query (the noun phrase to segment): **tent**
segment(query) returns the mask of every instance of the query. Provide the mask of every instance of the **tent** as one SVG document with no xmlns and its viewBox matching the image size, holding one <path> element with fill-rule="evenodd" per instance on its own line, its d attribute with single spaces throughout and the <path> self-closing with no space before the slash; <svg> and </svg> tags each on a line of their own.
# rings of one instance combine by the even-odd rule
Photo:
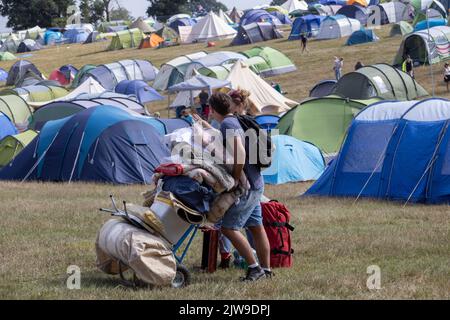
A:
<svg viewBox="0 0 450 320">
<path fill-rule="evenodd" d="M 346 133 L 348 127 L 355 115 L 368 105 L 375 102 L 379 101 L 379 99 L 363 100 L 353 100 L 336 96 L 326 96 L 326 97 L 311 99 L 303 102 L 282 116 L 277 127 L 280 134 L 292 136 L 300 140 L 312 143 L 320 149 L 327 157 L 335 154 L 339 149 Z"/>
<path fill-rule="evenodd" d="M 369 13 L 367 9 L 364 7 L 357 5 L 346 5 L 341 8 L 337 11 L 336 15 L 343 15 L 347 17 L 348 18 L 350 18 L 358 20 L 361 24 L 361 25 L 365 25 L 367 21 Z"/>
<path fill-rule="evenodd" d="M 146 33 L 151 33 L 157 31 L 154 29 L 140 17 L 134 21 L 130 26 L 129 28 L 132 29 L 138 28 L 141 32 Z"/>
<path fill-rule="evenodd" d="M 240 26 L 237 33 L 236 37 L 232 41 L 231 45 L 242 45 L 255 43 L 265 41 L 282 38 L 282 34 L 278 30 L 276 25 L 272 23 L 268 22 L 261 22 L 259 23 L 254 23 L 246 25 Z"/>
<path fill-rule="evenodd" d="M 396 65 L 401 65 L 407 57 L 409 54 L 414 61 L 422 64 L 429 63 L 437 63 L 447 59 L 450 55 L 450 27 L 446 26 L 438 26 L 429 29 L 415 32 L 407 35 L 403 39 L 393 63 Z"/>
<path fill-rule="evenodd" d="M 433 19 L 424 20 L 417 23 L 414 28 L 414 32 L 425 30 L 429 28 L 435 27 L 438 26 L 446 26 L 448 22 L 447 23 L 447 19 L 437 18 L 431 18 Z"/>
<path fill-rule="evenodd" d="M 29 39 L 24 39 L 20 44 L 17 49 L 17 53 L 21 53 L 41 50 L 42 48 L 36 41 Z"/>
<path fill-rule="evenodd" d="M 295 19 L 294 23 L 288 40 L 299 40 L 302 33 L 307 37 L 313 37 L 317 36 L 322 20 L 326 18 L 324 16 L 314 15 L 309 14 L 309 15 L 302 16 Z"/>
<path fill-rule="evenodd" d="M 289 0 L 280 6 L 283 8 L 289 13 L 290 13 L 297 10 L 302 10 L 307 11 L 308 9 L 308 5 L 305 1 L 293 0 Z"/>
<path fill-rule="evenodd" d="M 63 35 L 61 32 L 57 32 L 49 30 L 47 30 L 44 35 L 44 44 L 47 45 L 53 45 L 57 43 L 63 39 Z"/>
<path fill-rule="evenodd" d="M 9 163 L 38 135 L 36 131 L 30 130 L 25 131 L 14 135 L 10 135 L 3 138 L 0 142 L 0 168 L 3 167 Z"/>
<path fill-rule="evenodd" d="M 73 80 L 78 73 L 79 71 L 77 68 L 70 64 L 66 64 L 68 65 L 61 66 L 59 69 L 64 75 L 66 79 L 70 82 L 73 81 Z"/>
<path fill-rule="evenodd" d="M 268 12 L 264 10 L 259 9 L 257 10 L 250 10 L 246 12 L 245 13 L 241 18 L 240 25 L 242 27 L 250 24 L 257 23 L 265 22 L 270 23 L 276 25 L 282 25 L 282 23 L 276 17 L 272 15 Z"/>
<path fill-rule="evenodd" d="M 368 7 L 368 12 L 371 14 L 380 12 L 380 21 L 372 21 L 372 23 L 378 22 L 382 25 L 393 23 L 397 23 L 405 20 L 409 20 L 409 12 L 408 8 L 404 3 L 397 1 L 391 1 L 393 2 L 388 2 Z"/>
<path fill-rule="evenodd" d="M 226 24 L 231 25 L 235 24 L 231 18 L 221 9 L 220 9 L 218 14 L 219 18 L 221 18 Z"/>
<path fill-rule="evenodd" d="M 159 36 L 165 41 L 177 43 L 178 41 L 179 36 L 177 32 L 169 27 L 168 26 L 164 26 L 164 27 L 160 29 L 155 33 Z"/>
<path fill-rule="evenodd" d="M 403 36 L 408 34 L 414 32 L 414 28 L 412 25 L 405 21 L 400 21 L 392 26 L 390 33 L 390 35 L 391 37 L 399 35 Z"/>
<path fill-rule="evenodd" d="M 273 129 L 275 129 L 279 122 L 280 118 L 279 116 L 267 114 L 268 115 L 259 115 L 255 117 L 255 120 L 261 128 L 270 132 Z"/>
<path fill-rule="evenodd" d="M 211 97 L 213 90 L 222 88 L 230 86 L 230 81 L 219 80 L 214 78 L 206 77 L 202 75 L 198 75 L 183 82 L 174 85 L 167 89 L 171 93 L 178 92 L 180 96 L 175 100 L 180 100 L 181 97 L 185 97 L 183 105 L 194 105 L 194 97 L 198 96 L 201 90 L 208 90 Z"/>
<path fill-rule="evenodd" d="M 365 0 L 347 0 L 347 5 L 358 5 L 363 7 L 367 7 L 368 5 L 367 1 Z"/>
<path fill-rule="evenodd" d="M 162 91 L 167 90 L 167 88 L 183 81 L 184 81 L 187 68 L 191 62 L 197 59 L 207 56 L 207 53 L 202 51 L 178 57 L 162 65 L 159 71 L 153 84 L 154 89 Z"/>
<path fill-rule="evenodd" d="M 153 32 L 151 35 L 145 37 L 141 42 L 138 48 L 139 49 L 153 48 L 157 47 L 165 40 Z"/>
<path fill-rule="evenodd" d="M 164 158 L 170 156 L 170 152 L 162 141 L 162 135 L 169 133 L 169 129 L 175 129 L 164 123 L 172 121 L 155 119 L 150 117 L 136 116 L 118 108 L 110 106 L 97 106 L 82 111 L 70 117 L 48 122 L 44 125 L 38 138 L 34 139 L 16 158 L 14 162 L 0 171 L 0 179 L 5 180 L 73 181 L 91 181 L 117 184 L 150 183 L 154 170 Z M 189 126 L 185 122 L 177 121 L 176 126 Z"/>
<path fill-rule="evenodd" d="M 427 100 L 402 102 L 384 101 L 370 106 L 356 117 L 349 129 L 348 134 L 338 157 L 327 169 L 319 180 L 307 191 L 306 195 L 353 197 L 365 197 L 408 202 L 437 203 L 450 203 L 450 135 L 448 129 L 448 125 L 450 118 L 450 101 L 439 98 L 432 98 Z"/>
<path fill-rule="evenodd" d="M 273 184 L 277 185 L 292 182 L 298 182 L 314 180 L 318 179 L 325 169 L 325 162 L 320 150 L 312 144 L 298 140 L 293 137 L 285 135 L 272 136 L 272 142 L 275 147 L 275 151 L 272 157 L 272 162 L 270 167 L 261 172 L 266 184 Z"/>
<path fill-rule="evenodd" d="M 428 95 L 424 88 L 417 83 L 409 74 L 403 72 L 388 64 L 374 64 L 376 65 L 365 66 L 353 72 L 348 73 L 340 78 L 336 85 L 335 93 L 343 97 L 354 99 L 369 99 L 375 97 L 379 97 L 384 99 L 411 100 Z"/>
<path fill-rule="evenodd" d="M 7 52 L 0 52 L 0 61 L 12 61 L 17 59 L 17 57 L 12 54 L 13 53 Z"/>
<path fill-rule="evenodd" d="M 144 35 L 140 29 L 134 28 L 136 29 L 131 29 L 117 32 L 112 39 L 110 44 L 107 50 L 118 50 L 131 48 L 138 47 L 144 37 Z"/>
<path fill-rule="evenodd" d="M 270 14 L 278 19 L 281 23 L 281 24 L 286 25 L 292 25 L 292 21 L 287 14 L 282 13 L 278 11 L 270 11 Z"/>
<path fill-rule="evenodd" d="M 107 39 L 103 37 L 102 36 L 98 31 L 92 31 L 88 36 L 86 40 L 83 44 L 87 44 L 101 41 L 105 41 Z"/>
<path fill-rule="evenodd" d="M 375 42 L 379 40 L 379 38 L 377 37 L 372 29 L 362 29 L 352 33 L 350 37 L 347 39 L 346 44 L 348 46 L 360 44 L 371 42 Z"/>
<path fill-rule="evenodd" d="M 318 83 L 310 90 L 309 97 L 319 98 L 322 97 L 330 95 L 334 92 L 336 83 L 338 81 L 334 80 L 323 80 Z"/>
<path fill-rule="evenodd" d="M 53 80 L 58 82 L 60 85 L 64 86 L 70 84 L 70 82 L 66 77 L 59 69 L 56 69 L 52 71 L 49 77 L 49 80 Z"/>
<path fill-rule="evenodd" d="M 8 77 L 8 72 L 5 70 L 1 68 L 0 69 L 0 82 L 6 82 L 6 81 Z"/>
<path fill-rule="evenodd" d="M 87 39 L 90 33 L 90 32 L 87 31 L 83 29 L 70 29 L 65 32 L 64 33 L 64 37 L 68 43 L 84 43 Z"/>
<path fill-rule="evenodd" d="M 19 87 L 12 89 L 3 90 L 0 94 L 3 95 L 17 95 L 24 99 L 28 103 L 49 101 L 66 96 L 69 92 L 68 90 L 62 87 L 57 86 L 31 85 L 33 86 Z"/>
<path fill-rule="evenodd" d="M 65 29 L 68 30 L 72 30 L 76 29 L 77 30 L 84 31 L 89 34 L 95 30 L 95 28 L 92 24 L 86 23 L 83 23 L 79 24 L 70 24 L 65 26 Z"/>
<path fill-rule="evenodd" d="M 82 78 L 83 80 L 87 79 L 85 77 L 89 71 L 95 69 L 96 67 L 95 65 L 87 64 L 80 69 L 75 76 L 72 83 L 71 88 L 75 88 L 79 86 L 82 82 L 81 83 Z"/>
<path fill-rule="evenodd" d="M 20 41 L 13 35 L 11 36 L 10 36 L 5 40 L 3 42 L 2 46 L 0 47 L 0 51 L 3 52 L 17 53 L 18 46 L 20 45 Z"/>
<path fill-rule="evenodd" d="M 354 32 L 360 30 L 362 24 L 357 20 L 348 18 L 342 15 L 337 15 L 335 16 L 329 16 L 322 20 L 318 34 L 316 39 L 332 39 L 349 36 Z"/>
<path fill-rule="evenodd" d="M 34 64 L 26 60 L 19 60 L 19 61 L 13 64 L 9 71 L 9 74 L 6 85 L 8 86 L 12 86 L 16 85 L 19 80 L 29 71 L 33 72 L 36 75 L 42 78 L 42 73 L 38 70 Z"/>
<path fill-rule="evenodd" d="M 243 54 L 249 58 L 246 62 L 247 65 L 251 66 L 252 70 L 258 74 L 264 77 L 268 77 L 275 76 L 287 73 L 296 71 L 297 69 L 293 62 L 285 55 L 281 52 L 277 50 L 270 47 L 256 47 L 249 50 L 243 52 Z"/>
<path fill-rule="evenodd" d="M 159 71 L 148 61 L 144 60 L 122 60 L 111 64 L 100 65 L 85 72 L 78 81 L 80 83 L 84 82 L 87 78 L 91 77 L 100 83 L 101 86 L 108 90 L 113 90 L 120 81 L 125 80 L 142 80 L 146 82 L 153 81 Z"/>
<path fill-rule="evenodd" d="M 115 88 L 115 92 L 127 95 L 132 95 L 136 97 L 138 101 L 142 104 L 150 103 L 151 102 L 164 100 L 164 97 L 160 95 L 157 91 L 152 88 L 145 82 L 141 80 L 122 80 Z"/>
<path fill-rule="evenodd" d="M 7 136 L 16 134 L 18 133 L 16 128 L 9 118 L 4 114 L 1 111 L 0 114 L 0 140 Z"/>
<path fill-rule="evenodd" d="M 16 95 L 4 95 L 0 97 L 0 112 L 6 115 L 16 127 L 20 130 L 27 128 L 29 119 L 32 115 L 32 111 L 26 102 L 20 97 Z"/>
<path fill-rule="evenodd" d="M 310 7 L 310 13 L 325 16 L 332 16 L 336 15 L 339 9 L 342 8 L 342 5 L 338 5 L 335 4 L 331 5 L 318 5 L 314 7 Z"/>
<path fill-rule="evenodd" d="M 273 88 L 259 76 L 255 74 L 247 64 L 242 61 L 237 61 L 233 67 L 227 79 L 230 82 L 233 89 L 243 89 L 249 91 L 250 95 L 249 99 L 253 106 L 252 114 L 256 114 L 260 113 L 267 114 L 278 114 L 288 110 L 298 103 L 287 98 Z"/>
<path fill-rule="evenodd" d="M 185 17 L 183 18 L 179 18 L 174 20 L 170 22 L 168 21 L 167 23 L 168 27 L 169 27 L 174 30 L 178 33 L 179 31 L 179 27 L 188 27 L 193 26 L 195 25 L 195 21 L 191 18 L 189 17 Z"/>
<path fill-rule="evenodd" d="M 38 26 L 34 26 L 36 27 L 31 28 L 26 31 L 25 39 L 28 39 L 37 40 L 43 36 L 45 32 L 46 31 L 42 29 Z"/>
<path fill-rule="evenodd" d="M 43 77 L 34 73 L 35 72 L 31 70 L 27 70 L 23 75 L 21 78 L 17 79 L 15 86 L 17 87 L 21 87 L 35 85 L 43 81 L 44 81 Z"/>
<path fill-rule="evenodd" d="M 233 7 L 233 8 L 229 15 L 230 19 L 236 24 L 239 24 L 242 16 L 240 12 L 238 11 L 236 7 Z"/>
<path fill-rule="evenodd" d="M 211 11 L 208 15 L 201 19 L 198 23 L 193 26 L 191 31 L 186 41 L 187 43 L 212 41 L 229 39 L 234 37 L 237 33 L 235 29 L 234 29 L 220 18 L 213 12 Z"/>
</svg>

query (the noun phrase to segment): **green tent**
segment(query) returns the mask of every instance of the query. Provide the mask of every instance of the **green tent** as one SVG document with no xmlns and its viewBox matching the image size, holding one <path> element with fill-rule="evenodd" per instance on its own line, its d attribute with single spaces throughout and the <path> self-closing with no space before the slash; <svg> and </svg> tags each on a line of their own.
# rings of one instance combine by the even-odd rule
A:
<svg viewBox="0 0 450 320">
<path fill-rule="evenodd" d="M 341 77 L 336 84 L 334 93 L 342 97 L 363 100 L 378 97 L 383 99 L 404 100 L 413 100 L 428 95 L 425 89 L 421 86 L 408 74 L 399 70 L 392 66 L 387 64 L 376 64 L 363 67 L 353 72 L 348 73 Z"/>
<path fill-rule="evenodd" d="M 75 88 L 77 87 L 81 84 L 80 81 L 86 73 L 95 68 L 96 68 L 96 65 L 95 65 L 88 64 L 84 66 L 79 70 L 74 78 L 73 82 L 72 80 L 71 88 Z"/>
<path fill-rule="evenodd" d="M 28 29 L 26 32 L 25 39 L 28 39 L 37 40 L 44 37 L 45 30 L 40 28 L 41 27 L 37 26 L 36 27 Z"/>
<path fill-rule="evenodd" d="M 10 61 L 15 60 L 18 58 L 12 54 L 13 53 L 7 52 L 0 52 L 0 61 Z"/>
<path fill-rule="evenodd" d="M 410 55 L 413 60 L 422 64 L 432 64 L 441 62 L 450 58 L 449 45 L 450 47 L 450 27 L 446 26 L 438 26 L 415 32 L 404 37 L 393 63 L 395 65 L 402 65 L 405 60 L 407 55 Z"/>
<path fill-rule="evenodd" d="M 5 166 L 15 158 L 17 154 L 18 154 L 39 134 L 32 130 L 28 130 L 21 133 L 14 135 L 7 136 L 0 141 L 0 168 Z"/>
<path fill-rule="evenodd" d="M 1 112 L 8 116 L 15 125 L 20 128 L 24 128 L 24 129 L 28 127 L 28 121 L 32 114 L 32 110 L 25 101 L 25 100 L 20 97 L 16 95 L 5 95 L 0 97 L 0 112 Z"/>
<path fill-rule="evenodd" d="M 281 52 L 275 49 L 268 47 L 256 47 L 241 53 L 250 59 L 245 62 L 252 68 L 254 72 L 264 77 L 267 77 L 279 75 L 295 71 L 297 69 L 292 61 L 285 55 Z"/>
<path fill-rule="evenodd" d="M 327 96 L 325 97 L 307 100 L 290 110 L 281 118 L 277 127 L 279 134 L 289 135 L 301 140 L 309 142 L 315 145 L 320 149 L 328 156 L 334 154 L 339 151 L 342 142 L 345 136 L 348 127 L 356 114 L 368 105 L 379 101 L 379 99 L 361 100 L 354 100 L 343 98 L 336 96 Z"/>
<path fill-rule="evenodd" d="M 107 50 L 111 51 L 138 47 L 145 36 L 141 30 L 136 28 L 117 32 L 113 38 L 112 37 L 111 43 Z"/>
<path fill-rule="evenodd" d="M 171 28 L 167 26 L 165 26 L 155 33 L 166 41 L 177 43 L 179 37 L 176 31 Z"/>
<path fill-rule="evenodd" d="M 399 22 L 394 24 L 391 29 L 390 34 L 391 37 L 399 35 L 403 36 L 411 33 L 414 31 L 414 27 L 412 25 L 405 21 L 401 21 Z"/>
<path fill-rule="evenodd" d="M 208 77 L 215 78 L 221 80 L 225 80 L 227 79 L 233 65 L 222 65 L 224 66 L 220 66 L 204 67 L 197 70 L 200 74 L 201 74 Z"/>
<path fill-rule="evenodd" d="M 34 86 L 21 87 L 13 89 L 7 89 L 0 92 L 0 95 L 16 95 L 22 97 L 25 101 L 30 102 L 42 102 L 51 101 L 68 95 L 69 91 L 63 87 L 55 86 L 33 85 Z"/>
</svg>

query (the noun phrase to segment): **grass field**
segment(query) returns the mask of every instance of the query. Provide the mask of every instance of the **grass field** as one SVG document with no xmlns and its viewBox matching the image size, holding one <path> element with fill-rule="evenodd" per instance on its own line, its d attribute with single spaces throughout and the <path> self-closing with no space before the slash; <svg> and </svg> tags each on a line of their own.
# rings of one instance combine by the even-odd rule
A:
<svg viewBox="0 0 450 320">
<path fill-rule="evenodd" d="M 235 269 L 206 274 L 197 270 L 200 260 L 201 236 L 197 237 L 187 257 L 186 264 L 193 272 L 193 280 L 191 285 L 183 289 L 132 290 L 121 287 L 116 279 L 103 274 L 95 268 L 94 240 L 101 224 L 109 218 L 97 209 L 109 206 L 108 194 L 114 194 L 116 198 L 138 203 L 142 201 L 140 193 L 147 189 L 143 186 L 118 186 L 83 184 L 4 183 L 0 182 L 0 201 L 2 205 L 0 216 L 0 299 L 262 299 L 407 299 L 450 298 L 450 227 L 448 206 L 409 205 L 404 208 L 401 203 L 392 203 L 363 200 L 353 205 L 353 200 L 339 199 L 307 199 L 298 197 L 308 188 L 309 184 L 291 184 L 266 188 L 266 196 L 284 202 L 293 213 L 292 223 L 297 227 L 293 234 L 295 267 L 276 271 L 275 278 L 251 284 L 243 284 L 237 280 L 243 271 Z M 401 39 L 387 37 L 389 29 L 385 27 L 377 32 L 381 39 L 377 44 L 343 47 L 344 39 L 309 43 L 311 53 L 306 55 L 299 55 L 299 43 L 280 40 L 264 43 L 285 52 L 298 66 L 298 72 L 274 78 L 292 98 L 300 101 L 307 96 L 310 88 L 319 80 L 333 77 L 332 64 L 334 55 L 343 56 L 345 60 L 344 71 L 350 71 L 358 59 L 365 64 L 392 61 Z M 227 47 L 227 42 L 221 42 L 216 48 L 206 49 L 200 44 L 157 50 L 126 50 L 105 53 L 107 42 L 84 46 L 78 45 L 42 50 L 29 58 L 46 74 L 58 66 L 69 63 L 79 67 L 88 63 L 100 64 L 127 58 L 143 58 L 151 60 L 157 66 L 179 55 L 202 50 L 244 50 L 251 47 Z M 81 267 L 81 290 L 68 290 L 65 283 L 69 264 Z M 381 268 L 381 290 L 367 290 L 367 268 L 375 264 Z M 431 92 L 429 68 L 421 67 L 416 70 L 417 80 Z M 437 96 L 447 96 L 442 80 L 442 66 L 434 66 Z M 152 110 L 161 110 L 165 104 L 152 106 Z M 1 62 L 0 67 L 7 68 L 13 63 Z"/>
</svg>

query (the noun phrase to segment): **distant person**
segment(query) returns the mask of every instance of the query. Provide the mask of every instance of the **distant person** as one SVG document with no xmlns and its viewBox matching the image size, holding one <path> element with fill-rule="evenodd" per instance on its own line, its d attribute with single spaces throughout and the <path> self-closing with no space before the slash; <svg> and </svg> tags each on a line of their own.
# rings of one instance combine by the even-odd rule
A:
<svg viewBox="0 0 450 320">
<path fill-rule="evenodd" d="M 355 64 L 355 70 L 357 70 L 365 66 L 359 61 Z"/>
<path fill-rule="evenodd" d="M 446 84 L 447 92 L 449 92 L 450 73 L 450 65 L 447 63 L 445 63 L 444 68 L 444 80 Z"/>
<path fill-rule="evenodd" d="M 334 69 L 336 80 L 339 80 L 341 78 L 342 74 L 343 63 L 344 59 L 343 58 L 335 57 L 333 71 Z"/>
<path fill-rule="evenodd" d="M 208 92 L 206 90 L 202 90 L 199 96 L 201 107 L 201 114 L 203 118 L 204 119 L 208 119 L 209 113 L 209 103 L 208 105 L 209 96 Z"/>
<path fill-rule="evenodd" d="M 194 120 L 192 116 L 188 110 L 189 109 L 183 109 L 181 112 L 181 119 L 183 119 L 187 121 L 192 125 L 194 122 Z"/>
<path fill-rule="evenodd" d="M 413 78 L 414 78 L 414 63 L 410 55 L 407 55 L 407 57 L 402 66 L 402 70 L 407 73 Z"/>
<path fill-rule="evenodd" d="M 308 40 L 306 36 L 302 33 L 300 37 L 301 43 L 302 52 L 301 52 L 303 55 L 304 51 L 305 51 L 309 53 L 309 49 L 307 47 L 307 42 Z"/>
<path fill-rule="evenodd" d="M 155 112 L 153 115 L 154 118 L 161 118 L 160 112 Z"/>
<path fill-rule="evenodd" d="M 280 93 L 282 93 L 282 91 L 281 87 L 279 83 L 276 83 L 272 81 L 271 84 L 272 88 L 279 92 Z"/>
</svg>

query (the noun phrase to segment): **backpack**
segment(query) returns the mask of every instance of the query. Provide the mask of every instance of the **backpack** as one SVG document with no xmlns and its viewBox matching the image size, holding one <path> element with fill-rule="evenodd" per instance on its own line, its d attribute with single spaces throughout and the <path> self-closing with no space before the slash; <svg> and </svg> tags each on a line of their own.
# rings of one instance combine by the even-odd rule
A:
<svg viewBox="0 0 450 320">
<path fill-rule="evenodd" d="M 272 159 L 272 155 L 273 147 L 271 138 L 267 131 L 261 128 L 257 122 L 255 121 L 253 117 L 246 115 L 237 115 L 236 117 L 244 132 L 248 130 L 254 130 L 257 134 L 258 139 L 261 143 L 257 143 L 257 152 L 258 150 L 257 158 L 257 162 L 255 165 L 262 169 L 267 168 L 271 166 Z M 260 152 L 261 146 L 265 149 Z M 263 158 L 261 158 L 261 153 L 263 154 Z"/>
<path fill-rule="evenodd" d="M 286 206 L 277 201 L 261 202 L 263 220 L 263 224 L 270 244 L 270 266 L 274 268 L 281 267 L 291 267 L 293 262 L 292 257 L 294 251 L 291 246 L 291 239 L 290 232 L 294 230 L 294 227 L 289 224 L 291 214 L 290 213 Z"/>
</svg>

